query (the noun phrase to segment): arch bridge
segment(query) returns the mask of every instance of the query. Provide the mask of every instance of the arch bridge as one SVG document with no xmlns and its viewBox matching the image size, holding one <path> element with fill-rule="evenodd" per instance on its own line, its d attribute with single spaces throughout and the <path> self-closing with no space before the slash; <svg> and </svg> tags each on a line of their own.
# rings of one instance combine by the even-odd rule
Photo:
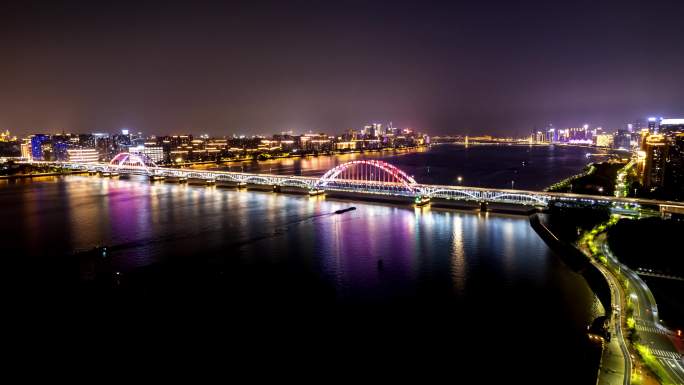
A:
<svg viewBox="0 0 684 385">
<path fill-rule="evenodd" d="M 314 177 L 233 172 L 160 167 L 143 154 L 120 153 L 108 163 L 83 163 L 65 162 L 59 164 L 69 169 L 96 172 L 117 172 L 121 174 L 134 174 L 150 176 L 154 179 L 175 178 L 191 178 L 223 183 L 270 186 L 275 190 L 285 187 L 320 192 L 339 192 L 401 197 L 413 199 L 418 197 L 444 200 L 510 204 L 545 207 L 552 201 L 568 204 L 592 205 L 597 204 L 620 205 L 623 209 L 632 210 L 643 204 L 656 206 L 665 205 L 684 206 L 681 202 L 669 202 L 641 199 L 518 190 L 482 188 L 446 185 L 430 185 L 417 183 L 414 178 L 392 164 L 378 160 L 356 160 L 337 165 L 318 178 Z"/>
</svg>

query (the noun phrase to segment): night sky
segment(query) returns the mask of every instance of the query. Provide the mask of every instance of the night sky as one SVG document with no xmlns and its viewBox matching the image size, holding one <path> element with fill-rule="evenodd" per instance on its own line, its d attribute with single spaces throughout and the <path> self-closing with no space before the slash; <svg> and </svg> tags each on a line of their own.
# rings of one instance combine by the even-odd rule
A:
<svg viewBox="0 0 684 385">
<path fill-rule="evenodd" d="M 207 133 L 212 135 L 273 133 L 285 130 L 337 132 L 369 122 L 388 122 L 437 134 L 453 133 L 521 135 L 550 123 L 560 128 L 588 123 L 613 128 L 649 115 L 684 117 L 684 1 L 534 1 L 408 2 L 284 1 L 272 2 L 113 2 L 3 2 L 0 6 L 0 127 L 21 135 L 36 132 L 72 131 L 76 132 L 115 131 L 125 127 L 148 134 Z"/>
</svg>

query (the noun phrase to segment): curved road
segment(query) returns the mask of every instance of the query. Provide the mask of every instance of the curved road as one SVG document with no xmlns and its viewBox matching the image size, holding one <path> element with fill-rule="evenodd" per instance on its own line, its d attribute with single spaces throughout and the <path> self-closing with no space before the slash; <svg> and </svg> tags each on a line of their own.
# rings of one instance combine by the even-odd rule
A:
<svg viewBox="0 0 684 385">
<path fill-rule="evenodd" d="M 674 384 L 684 384 L 684 357 L 678 353 L 668 336 L 674 334 L 658 322 L 659 321 L 657 305 L 654 296 L 640 277 L 630 269 L 619 262 L 606 243 L 604 237 L 597 237 L 596 242 L 600 247 L 612 268 L 621 272 L 628 281 L 631 289 L 629 294 L 635 305 L 634 318 L 636 322 L 636 330 L 641 343 L 649 347 L 651 351 L 661 363 Z M 614 275 L 610 274 L 614 281 Z M 611 291 L 614 285 L 611 284 Z"/>
<path fill-rule="evenodd" d="M 622 311 L 625 300 L 617 278 L 604 266 L 600 263 L 590 259 L 591 263 L 600 271 L 605 278 L 609 286 L 611 294 L 611 301 L 613 308 L 613 317 L 610 318 L 612 321 L 608 327 L 609 332 L 614 336 L 605 348 L 597 381 L 597 385 L 619 385 L 617 384 L 629 385 L 631 380 L 631 374 L 633 365 L 622 328 L 623 320 L 623 315 Z M 616 361 L 617 356 L 620 358 L 620 362 Z M 610 310 L 606 309 L 607 314 Z M 605 355 L 607 350 L 608 356 Z"/>
</svg>

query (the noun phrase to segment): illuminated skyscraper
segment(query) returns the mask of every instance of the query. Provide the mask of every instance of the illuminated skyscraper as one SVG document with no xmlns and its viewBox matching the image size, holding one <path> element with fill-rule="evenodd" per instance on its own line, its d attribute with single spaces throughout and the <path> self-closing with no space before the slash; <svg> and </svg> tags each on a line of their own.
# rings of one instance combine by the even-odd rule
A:
<svg viewBox="0 0 684 385">
<path fill-rule="evenodd" d="M 663 135 L 651 134 L 646 138 L 644 146 L 645 158 L 642 179 L 642 185 L 647 189 L 652 191 L 655 189 L 663 187 L 663 183 L 665 178 L 665 170 L 669 147 L 665 137 Z"/>
<path fill-rule="evenodd" d="M 678 133 L 670 136 L 670 147 L 668 153 L 668 160 L 665 175 L 664 188 L 668 198 L 678 200 L 684 200 L 684 133 Z"/>
<path fill-rule="evenodd" d="M 614 134 L 613 143 L 613 147 L 619 149 L 631 149 L 631 133 L 627 130 L 618 130 L 618 132 Z"/>
<path fill-rule="evenodd" d="M 25 159 L 30 160 L 32 159 L 31 144 L 30 139 L 24 139 L 21 144 L 20 146 L 21 152 L 21 157 Z"/>
<path fill-rule="evenodd" d="M 43 145 L 51 139 L 48 135 L 40 134 L 36 134 L 31 137 L 31 156 L 33 160 L 43 160 L 44 156 L 43 151 Z"/>
<path fill-rule="evenodd" d="M 649 132 L 653 133 L 657 133 L 658 129 L 658 125 L 657 118 L 655 117 L 649 117 L 648 120 L 648 128 Z"/>
</svg>

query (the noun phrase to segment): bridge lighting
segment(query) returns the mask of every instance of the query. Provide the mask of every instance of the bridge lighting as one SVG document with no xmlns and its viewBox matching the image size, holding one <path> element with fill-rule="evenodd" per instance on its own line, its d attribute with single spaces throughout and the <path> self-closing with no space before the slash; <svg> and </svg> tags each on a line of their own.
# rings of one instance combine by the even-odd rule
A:
<svg viewBox="0 0 684 385">
<path fill-rule="evenodd" d="M 109 163 L 80 164 L 76 163 L 66 163 L 69 168 L 87 171 L 92 175 L 100 173 L 115 176 L 122 174 L 141 174 L 149 176 L 153 180 L 167 180 L 183 183 L 189 178 L 203 180 L 208 184 L 228 181 L 231 186 L 244 187 L 249 183 L 268 186 L 280 189 L 282 185 L 306 189 L 312 195 L 322 195 L 325 190 L 397 196 L 414 199 L 418 196 L 419 203 L 427 203 L 432 198 L 463 200 L 485 203 L 489 202 L 508 203 L 538 206 L 547 206 L 552 198 L 561 201 L 578 202 L 596 204 L 593 199 L 533 192 L 475 188 L 459 186 L 440 186 L 419 184 L 410 176 L 391 164 L 376 160 L 356 160 L 341 164 L 329 170 L 321 178 L 290 175 L 244 174 L 245 168 L 242 164 L 238 166 L 243 172 L 243 176 L 233 170 L 229 165 L 229 171 L 196 172 L 180 168 L 160 168 L 150 159 L 143 154 L 120 153 Z M 612 198 L 604 197 L 599 201 L 610 202 Z M 459 175 L 456 179 L 460 185 L 464 178 Z M 511 180 L 511 189 L 515 189 L 515 180 Z M 635 208 L 641 207 L 637 203 L 633 203 Z"/>
</svg>

